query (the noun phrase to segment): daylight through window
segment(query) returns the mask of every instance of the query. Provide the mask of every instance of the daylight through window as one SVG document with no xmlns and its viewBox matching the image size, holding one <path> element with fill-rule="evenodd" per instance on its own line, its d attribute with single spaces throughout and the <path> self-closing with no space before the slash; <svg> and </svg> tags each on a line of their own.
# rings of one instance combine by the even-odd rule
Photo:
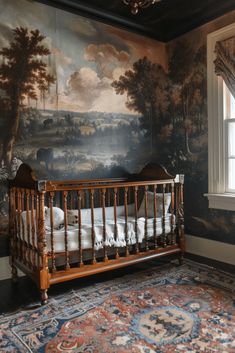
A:
<svg viewBox="0 0 235 353">
<path fill-rule="evenodd" d="M 223 92 L 224 110 L 225 146 L 225 164 L 226 186 L 226 192 L 235 192 L 235 100 L 233 96 L 230 92 L 225 83 L 223 83 Z"/>
</svg>

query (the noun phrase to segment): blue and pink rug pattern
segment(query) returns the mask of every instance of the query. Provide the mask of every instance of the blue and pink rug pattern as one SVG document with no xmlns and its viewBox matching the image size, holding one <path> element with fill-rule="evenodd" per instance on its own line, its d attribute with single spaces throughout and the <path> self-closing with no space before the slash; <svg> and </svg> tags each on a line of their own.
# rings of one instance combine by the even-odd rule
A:
<svg viewBox="0 0 235 353">
<path fill-rule="evenodd" d="M 26 352 L 69 353 L 203 353 L 235 353 L 235 304 L 234 299 L 235 277 L 189 261 L 179 268 L 174 265 L 165 265 L 161 267 L 156 267 L 112 280 L 67 293 L 62 297 L 52 298 L 48 305 L 31 311 L 17 313 L 10 316 L 0 316 L 0 352 L 22 353 Z"/>
</svg>

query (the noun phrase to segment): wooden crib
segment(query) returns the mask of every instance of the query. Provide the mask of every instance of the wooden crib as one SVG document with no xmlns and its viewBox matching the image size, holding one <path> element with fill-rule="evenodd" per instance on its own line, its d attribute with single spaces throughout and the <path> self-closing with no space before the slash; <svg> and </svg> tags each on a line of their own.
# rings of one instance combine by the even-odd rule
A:
<svg viewBox="0 0 235 353">
<path fill-rule="evenodd" d="M 162 166 L 155 164 L 149 164 L 138 174 L 132 174 L 125 178 L 111 179 L 50 181 L 38 180 L 33 171 L 28 165 L 22 163 L 14 180 L 9 180 L 9 215 L 12 276 L 15 281 L 17 277 L 17 268 L 33 279 L 40 289 L 42 305 L 48 301 L 47 290 L 53 284 L 110 270 L 166 255 L 177 253 L 182 261 L 185 248 L 184 229 L 183 194 L 184 175 L 173 177 Z"/>
</svg>

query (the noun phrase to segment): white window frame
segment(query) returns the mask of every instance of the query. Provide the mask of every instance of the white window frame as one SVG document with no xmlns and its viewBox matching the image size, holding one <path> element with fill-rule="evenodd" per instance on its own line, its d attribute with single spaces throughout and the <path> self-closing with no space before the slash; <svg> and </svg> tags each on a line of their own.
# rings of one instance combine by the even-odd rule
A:
<svg viewBox="0 0 235 353">
<path fill-rule="evenodd" d="M 235 211 L 235 193 L 226 192 L 226 163 L 225 159 L 226 153 L 226 140 L 224 125 L 224 104 L 223 79 L 215 74 L 214 65 L 214 61 L 216 57 L 215 52 L 215 48 L 216 42 L 230 37 L 235 35 L 235 23 L 232 24 L 212 33 L 208 34 L 207 39 L 207 82 L 208 104 L 208 194 L 204 195 L 208 197 L 209 203 L 209 207 L 212 208 L 231 210 Z"/>
</svg>

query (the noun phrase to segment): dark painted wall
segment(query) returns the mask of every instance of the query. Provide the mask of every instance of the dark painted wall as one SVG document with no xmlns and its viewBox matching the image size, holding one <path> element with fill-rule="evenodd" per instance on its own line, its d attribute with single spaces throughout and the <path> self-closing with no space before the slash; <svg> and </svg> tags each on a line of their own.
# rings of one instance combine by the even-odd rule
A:
<svg viewBox="0 0 235 353">
<path fill-rule="evenodd" d="M 207 59 L 206 54 L 207 34 L 219 29 L 234 22 L 235 11 L 229 14 L 207 24 L 167 44 L 169 59 L 169 76 L 171 80 L 171 86 L 172 96 L 176 97 L 174 105 L 174 117 L 178 116 L 181 121 L 184 137 L 179 151 L 181 156 L 179 163 L 179 170 L 186 174 L 185 198 L 186 231 L 190 234 L 198 236 L 228 243 L 235 244 L 235 213 L 230 211 L 217 210 L 208 208 L 208 200 L 203 194 L 208 192 L 208 137 L 207 114 Z M 166 163 L 171 167 L 171 160 L 165 159 Z M 172 143 L 175 144 L 172 136 Z"/>
</svg>

